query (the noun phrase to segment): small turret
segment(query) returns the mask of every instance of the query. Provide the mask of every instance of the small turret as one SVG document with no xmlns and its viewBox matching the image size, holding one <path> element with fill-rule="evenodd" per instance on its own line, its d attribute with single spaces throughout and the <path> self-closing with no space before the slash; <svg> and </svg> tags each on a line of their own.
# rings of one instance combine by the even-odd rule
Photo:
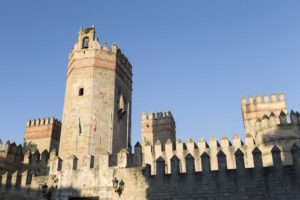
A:
<svg viewBox="0 0 300 200">
<path fill-rule="evenodd" d="M 48 151 L 52 151 L 54 148 L 58 150 L 60 140 L 61 128 L 61 122 L 53 117 L 49 118 L 41 118 L 30 120 L 28 120 L 26 124 L 25 139 L 25 143 L 35 145 L 41 151 L 47 150 Z"/>
<path fill-rule="evenodd" d="M 278 95 L 272 93 L 270 97 L 267 93 L 263 95 L 263 101 L 260 95 L 257 95 L 254 100 L 252 96 L 249 97 L 247 103 L 245 97 L 242 98 L 242 112 L 244 124 L 244 126 L 246 134 L 250 134 L 255 137 L 255 133 L 256 123 L 258 119 L 262 119 L 264 115 L 269 116 L 272 112 L 275 117 L 274 119 L 278 125 L 280 121 L 279 116 L 281 112 L 283 112 L 287 114 L 287 111 L 283 93 L 279 93 Z"/>
<path fill-rule="evenodd" d="M 174 119 L 170 111 L 165 111 L 167 112 L 159 112 L 155 114 L 151 112 L 147 117 L 146 113 L 142 113 L 141 117 L 142 137 L 142 146 L 144 146 L 148 141 L 152 145 L 159 140 L 162 145 L 164 146 L 164 145 L 169 138 L 173 144 L 175 144 L 176 138 L 176 128 Z"/>
</svg>

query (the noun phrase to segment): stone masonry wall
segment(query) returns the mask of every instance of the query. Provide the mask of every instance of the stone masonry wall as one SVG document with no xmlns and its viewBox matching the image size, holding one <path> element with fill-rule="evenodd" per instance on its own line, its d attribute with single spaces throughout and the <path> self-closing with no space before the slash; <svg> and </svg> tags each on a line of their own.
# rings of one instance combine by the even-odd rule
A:
<svg viewBox="0 0 300 200">
<path fill-rule="evenodd" d="M 43 199 L 43 194 L 41 188 L 44 183 L 48 184 L 51 199 L 55 199 L 66 200 L 70 197 L 95 197 L 98 199 L 127 199 L 125 200 L 162 199 L 300 199 L 300 148 L 294 144 L 291 150 L 293 161 L 292 165 L 283 166 L 279 148 L 274 146 L 272 152 L 272 166 L 267 167 L 263 167 L 262 160 L 263 159 L 261 151 L 256 147 L 252 152 L 254 166 L 249 168 L 245 167 L 245 158 L 243 152 L 239 149 L 234 152 L 234 160 L 236 167 L 232 169 L 227 168 L 227 158 L 221 149 L 217 155 L 217 160 L 218 170 L 212 170 L 211 165 L 211 158 L 206 152 L 200 155 L 201 171 L 195 171 L 195 160 L 197 159 L 189 154 L 184 158 L 186 166 L 186 172 L 181 171 L 180 163 L 183 161 L 175 155 L 171 158 L 171 173 L 166 172 L 166 161 L 161 157 L 157 158 L 155 162 L 156 168 L 154 172 L 151 172 L 151 168 L 148 164 L 144 167 L 132 167 L 130 159 L 132 155 L 124 156 L 118 161 L 118 166 L 108 167 L 109 159 L 109 155 L 103 155 L 98 158 L 99 162 L 99 167 L 93 168 L 87 165 L 81 169 L 72 169 L 73 162 L 66 161 L 65 164 L 69 167 L 62 171 L 55 171 L 52 164 L 55 159 L 55 155 L 50 156 L 50 176 L 33 176 L 31 182 L 26 184 L 26 172 L 21 173 L 21 179 L 18 183 L 17 173 L 12 174 L 9 179 L 5 175 L 1 175 L 0 199 Z M 113 186 L 112 181 L 115 177 L 120 184 L 120 181 L 124 182 L 124 188 L 119 194 Z M 134 154 L 142 152 L 139 151 Z"/>
</svg>

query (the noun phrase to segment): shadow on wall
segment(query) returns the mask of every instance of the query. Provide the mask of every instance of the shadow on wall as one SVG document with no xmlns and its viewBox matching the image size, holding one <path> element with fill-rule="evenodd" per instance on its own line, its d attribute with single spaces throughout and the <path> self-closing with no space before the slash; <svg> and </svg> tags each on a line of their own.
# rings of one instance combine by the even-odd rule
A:
<svg viewBox="0 0 300 200">
<path fill-rule="evenodd" d="M 78 198 L 79 195 L 80 197 L 80 191 L 72 188 L 59 189 L 47 188 L 42 185 L 41 185 L 39 189 L 33 189 L 25 187 L 17 187 L 9 186 L 5 185 L 7 186 L 1 186 L 0 191 L 0 199 L 6 200 L 4 199 L 25 200 L 44 200 L 42 199 L 49 200 L 56 199 L 56 195 L 60 195 L 60 199 L 69 200 L 93 200 L 100 199 L 97 197 L 84 197 Z M 65 196 L 63 195 L 66 194 Z"/>
<path fill-rule="evenodd" d="M 185 157 L 186 165 L 186 173 L 180 173 L 180 160 L 175 154 L 171 160 L 171 174 L 166 174 L 165 168 L 166 164 L 165 160 L 160 156 L 156 161 L 156 175 L 151 175 L 151 166 L 147 165 L 143 172 L 149 186 L 147 190 L 147 199 L 155 200 L 168 199 L 235 199 L 300 199 L 300 148 L 293 145 L 292 152 L 294 165 L 290 166 L 283 166 L 280 155 L 280 151 L 276 146 L 272 153 L 272 157 L 275 165 L 271 167 L 263 167 L 262 158 L 262 153 L 257 147 L 253 150 L 254 168 L 245 168 L 244 156 L 243 152 L 239 149 L 235 152 L 236 169 L 227 169 L 226 159 L 226 155 L 220 150 L 217 155 L 218 165 L 219 170 L 211 171 L 210 157 L 205 151 L 200 158 L 202 165 L 202 172 L 195 172 L 195 165 L 194 158 L 190 153 Z"/>
</svg>

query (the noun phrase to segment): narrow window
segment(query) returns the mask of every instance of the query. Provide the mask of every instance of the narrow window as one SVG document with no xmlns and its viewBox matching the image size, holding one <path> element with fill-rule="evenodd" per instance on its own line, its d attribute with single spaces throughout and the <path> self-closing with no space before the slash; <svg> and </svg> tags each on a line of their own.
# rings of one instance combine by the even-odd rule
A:
<svg viewBox="0 0 300 200">
<path fill-rule="evenodd" d="M 83 96 L 84 94 L 84 88 L 80 88 L 79 91 L 79 96 Z"/>
<path fill-rule="evenodd" d="M 90 164 L 90 168 L 94 168 L 94 156 L 91 156 Z"/>
<path fill-rule="evenodd" d="M 88 48 L 89 44 L 89 39 L 90 38 L 87 37 L 83 38 L 82 47 L 84 49 Z"/>
</svg>

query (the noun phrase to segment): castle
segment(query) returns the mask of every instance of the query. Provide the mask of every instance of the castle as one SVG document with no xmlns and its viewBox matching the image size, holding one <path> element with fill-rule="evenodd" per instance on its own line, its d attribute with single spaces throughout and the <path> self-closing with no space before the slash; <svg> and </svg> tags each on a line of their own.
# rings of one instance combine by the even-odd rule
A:
<svg viewBox="0 0 300 200">
<path fill-rule="evenodd" d="M 145 114 L 141 114 L 141 143 L 136 143 L 132 151 L 131 142 L 132 74 L 132 66 L 116 44 L 110 46 L 106 44 L 100 45 L 93 26 L 80 30 L 74 47 L 69 54 L 65 95 L 62 122 L 54 118 L 31 119 L 26 123 L 25 140 L 23 145 L 17 145 L 8 141 L 4 144 L 0 141 L 0 199 L 44 199 L 71 200 L 156 199 L 300 199 L 300 113 L 292 111 L 288 114 L 283 93 L 245 98 L 241 100 L 242 113 L 246 136 L 244 142 L 236 134 L 231 141 L 224 135 L 219 141 L 212 137 L 208 142 L 201 138 L 197 141 L 190 140 L 185 143 L 176 137 L 176 123 L 170 111 Z"/>
</svg>

